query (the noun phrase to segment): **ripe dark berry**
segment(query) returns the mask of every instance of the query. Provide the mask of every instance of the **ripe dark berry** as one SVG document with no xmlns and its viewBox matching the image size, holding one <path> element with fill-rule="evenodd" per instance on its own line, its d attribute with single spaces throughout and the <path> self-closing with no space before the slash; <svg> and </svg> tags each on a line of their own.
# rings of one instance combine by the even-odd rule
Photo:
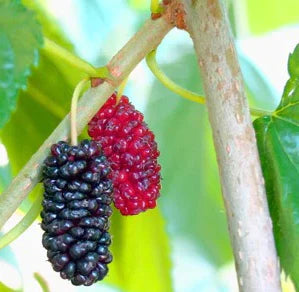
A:
<svg viewBox="0 0 299 292">
<path fill-rule="evenodd" d="M 156 206 L 156 201 L 159 196 L 160 186 L 160 165 L 156 162 L 159 155 L 154 135 L 143 120 L 143 115 L 133 107 L 126 96 L 122 96 L 118 105 L 116 105 L 116 94 L 113 94 L 89 123 L 89 135 L 95 140 L 100 142 L 104 152 L 110 163 L 112 170 L 111 176 L 114 187 L 114 203 L 123 215 L 134 215 Z M 97 189 L 93 189 L 93 194 L 96 194 Z"/>
<path fill-rule="evenodd" d="M 109 218 L 113 212 L 110 206 L 113 199 L 112 181 L 108 178 L 110 171 L 109 162 L 102 153 L 98 143 L 94 141 L 84 140 L 77 146 L 70 146 L 64 142 L 59 142 L 51 147 L 51 155 L 44 160 L 43 179 L 45 191 L 42 205 L 44 209 L 41 213 L 42 221 L 41 225 L 44 231 L 42 243 L 47 250 L 47 256 L 55 271 L 60 272 L 62 279 L 69 279 L 75 285 L 83 285 L 88 286 L 104 278 L 108 271 L 107 264 L 112 261 L 112 256 L 108 249 L 111 242 L 110 236 L 107 231 L 109 227 Z"/>
</svg>

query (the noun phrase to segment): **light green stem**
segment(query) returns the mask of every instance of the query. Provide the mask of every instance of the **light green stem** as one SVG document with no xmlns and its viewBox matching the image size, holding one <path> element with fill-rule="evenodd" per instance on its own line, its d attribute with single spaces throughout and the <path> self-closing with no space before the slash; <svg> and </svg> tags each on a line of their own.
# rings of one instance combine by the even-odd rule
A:
<svg viewBox="0 0 299 292">
<path fill-rule="evenodd" d="M 30 209 L 18 224 L 16 225 L 9 231 L 0 238 L 0 249 L 1 249 L 8 245 L 23 233 L 34 221 L 37 217 L 41 211 L 42 207 L 41 206 L 42 199 L 42 195 L 39 195 L 36 200 L 32 205 Z"/>
<path fill-rule="evenodd" d="M 79 82 L 75 88 L 72 98 L 71 107 L 71 144 L 73 145 L 77 145 L 78 143 L 77 139 L 78 135 L 77 130 L 77 124 L 76 126 L 77 120 L 77 108 L 78 100 L 80 96 L 80 94 L 88 81 L 89 81 L 89 78 L 84 78 Z"/>
<path fill-rule="evenodd" d="M 102 67 L 96 68 L 87 62 L 73 54 L 53 41 L 47 38 L 45 38 L 44 47 L 44 49 L 59 58 L 73 66 L 79 69 L 90 77 L 109 78 L 111 77 L 110 73 L 107 67 Z"/>
<path fill-rule="evenodd" d="M 186 99 L 199 103 L 203 104 L 205 103 L 205 99 L 201 96 L 178 85 L 174 82 L 167 76 L 165 74 L 159 67 L 156 60 L 156 50 L 151 51 L 146 57 L 146 61 L 148 66 L 152 72 L 163 85 L 172 91 Z"/>
<path fill-rule="evenodd" d="M 39 273 L 35 272 L 34 275 L 34 277 L 37 281 L 41 287 L 43 292 L 50 292 L 50 290 L 46 281 Z"/>
<path fill-rule="evenodd" d="M 125 78 L 120 85 L 117 92 L 116 103 L 117 105 L 120 99 L 123 94 L 125 88 L 128 81 L 129 76 Z"/>
<path fill-rule="evenodd" d="M 201 104 L 205 104 L 205 98 L 176 84 L 161 70 L 157 62 L 156 57 L 156 50 L 151 51 L 146 57 L 146 61 L 148 66 L 157 79 L 167 88 L 182 97 L 187 99 Z M 272 113 L 268 111 L 260 109 L 250 108 L 250 111 L 251 115 L 259 117 L 262 116 L 267 115 L 271 115 Z"/>
<path fill-rule="evenodd" d="M 53 41 L 47 38 L 45 38 L 44 47 L 45 50 L 50 52 L 56 56 L 58 58 L 62 59 L 67 62 L 71 65 L 80 69 L 84 72 L 90 76 L 96 76 L 98 72 L 97 73 L 97 69 L 87 62 L 76 56 Z"/>
</svg>

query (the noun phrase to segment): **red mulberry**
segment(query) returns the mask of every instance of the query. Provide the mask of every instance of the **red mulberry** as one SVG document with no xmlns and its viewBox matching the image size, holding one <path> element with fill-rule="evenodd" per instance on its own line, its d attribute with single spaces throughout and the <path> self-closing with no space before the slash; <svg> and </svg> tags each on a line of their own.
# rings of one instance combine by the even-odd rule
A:
<svg viewBox="0 0 299 292">
<path fill-rule="evenodd" d="M 126 96 L 122 96 L 118 104 L 116 106 L 116 94 L 113 94 L 89 123 L 89 134 L 94 140 L 99 141 L 102 146 L 103 150 L 109 161 L 112 169 L 112 179 L 114 187 L 114 203 L 123 215 L 134 215 L 156 206 L 156 201 L 159 196 L 160 186 L 160 165 L 156 162 L 159 155 L 154 134 L 150 131 L 147 125 L 143 120 L 143 115 L 133 107 Z"/>
</svg>

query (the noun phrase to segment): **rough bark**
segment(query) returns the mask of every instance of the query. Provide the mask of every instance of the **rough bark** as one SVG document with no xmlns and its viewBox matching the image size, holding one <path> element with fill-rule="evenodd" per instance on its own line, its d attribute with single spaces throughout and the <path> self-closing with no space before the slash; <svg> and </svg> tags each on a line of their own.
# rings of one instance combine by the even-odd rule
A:
<svg viewBox="0 0 299 292">
<path fill-rule="evenodd" d="M 245 97 L 243 83 L 232 36 L 225 11 L 220 0 L 183 0 L 186 16 L 185 21 L 189 32 L 193 40 L 203 81 L 210 121 L 213 133 L 214 145 L 216 150 L 223 196 L 234 255 L 240 291 L 249 292 L 276 292 L 281 291 L 279 268 L 279 264 L 274 243 L 271 220 L 269 214 L 263 178 L 256 144 L 256 140 L 250 116 L 248 103 Z"/>
</svg>

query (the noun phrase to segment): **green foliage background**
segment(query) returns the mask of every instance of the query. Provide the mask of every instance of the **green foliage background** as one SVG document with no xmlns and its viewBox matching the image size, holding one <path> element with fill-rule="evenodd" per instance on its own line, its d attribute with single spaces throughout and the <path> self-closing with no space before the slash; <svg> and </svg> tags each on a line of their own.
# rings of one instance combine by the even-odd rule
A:
<svg viewBox="0 0 299 292">
<path fill-rule="evenodd" d="M 155 133 L 161 153 L 160 162 L 162 166 L 163 186 L 158 209 L 133 217 L 121 217 L 116 209 L 112 218 L 112 225 L 114 262 L 110 266 L 110 272 L 105 282 L 112 287 L 130 292 L 160 292 L 177 291 L 175 285 L 173 251 L 176 242 L 182 239 L 195 247 L 197 255 L 216 270 L 231 262 L 232 255 L 221 194 L 216 161 L 208 119 L 205 107 L 180 98 L 162 86 L 158 81 L 155 81 L 140 93 L 139 86 L 130 81 L 127 90 L 135 105 L 143 110 L 146 120 Z M 9 165 L 0 167 L 0 191 L 5 187 L 69 110 L 71 94 L 75 85 L 84 75 L 78 68 L 65 63 L 43 47 L 43 38 L 47 37 L 74 53 L 74 44 L 81 55 L 99 66 L 105 64 L 137 29 L 149 15 L 149 1 L 122 0 L 104 1 L 77 1 L 77 17 L 82 37 L 87 45 L 71 43 L 43 1 L 23 0 L 0 0 L 0 128 L 0 138 L 6 148 L 9 158 Z M 275 237 L 283 268 L 297 282 L 299 278 L 297 264 L 298 222 L 298 171 L 299 167 L 298 148 L 298 122 L 299 112 L 298 105 L 297 70 L 299 62 L 294 56 L 290 63 L 294 90 L 290 95 L 286 94 L 274 115 L 259 118 L 255 123 L 272 216 L 277 219 L 274 223 Z M 225 1 L 230 13 L 232 26 L 242 21 L 242 28 L 252 35 L 264 33 L 288 24 L 299 23 L 299 2 L 295 0 L 276 1 L 260 0 L 249 0 L 237 5 L 234 1 Z M 193 52 L 188 46 L 181 47 L 171 60 L 167 59 L 167 45 L 163 45 L 159 57 L 163 70 L 180 85 L 199 93 L 203 93 L 200 77 Z M 248 98 L 252 106 L 272 110 L 277 106 L 272 87 L 256 66 L 244 55 L 239 55 Z M 38 191 L 36 189 L 22 205 L 22 211 L 27 210 Z M 90 37 L 98 50 L 91 55 L 84 52 L 90 42 Z M 216 275 L 209 284 L 211 288 L 222 291 Z M 199 281 L 193 291 L 205 291 L 202 285 Z M 0 291 L 11 291 L 8 287 L 0 283 Z M 6 254 L 4 249 L 0 254 L 0 258 Z M 150 97 L 144 107 L 146 95 Z M 238 29 L 233 29 L 239 38 Z"/>
</svg>

